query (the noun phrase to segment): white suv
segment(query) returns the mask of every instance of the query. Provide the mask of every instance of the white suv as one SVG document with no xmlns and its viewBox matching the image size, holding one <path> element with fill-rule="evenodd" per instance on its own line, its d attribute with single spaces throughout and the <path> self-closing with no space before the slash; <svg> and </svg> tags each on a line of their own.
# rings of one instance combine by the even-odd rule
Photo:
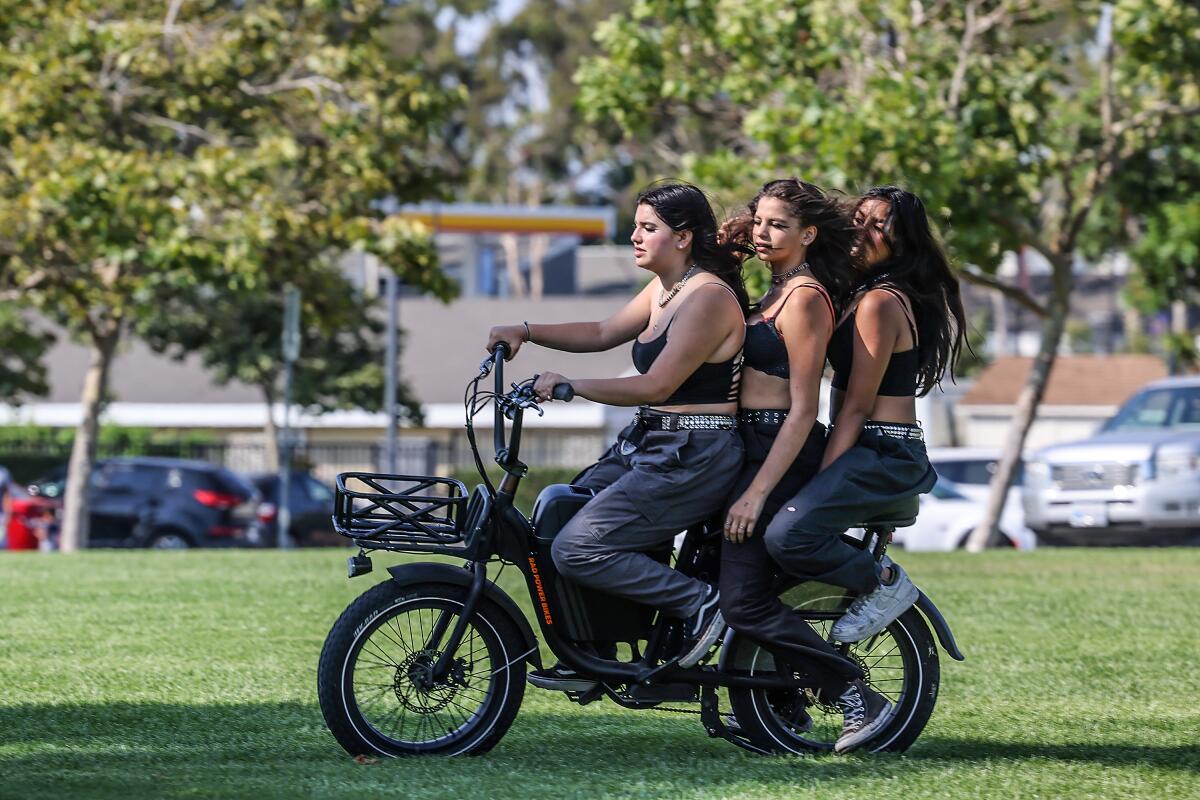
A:
<svg viewBox="0 0 1200 800">
<path fill-rule="evenodd" d="M 1046 544 L 1178 544 L 1200 542 L 1200 375 L 1154 381 L 1136 394 L 1090 439 L 1043 448 L 1026 462 L 1023 498 L 1026 522 Z"/>
</svg>

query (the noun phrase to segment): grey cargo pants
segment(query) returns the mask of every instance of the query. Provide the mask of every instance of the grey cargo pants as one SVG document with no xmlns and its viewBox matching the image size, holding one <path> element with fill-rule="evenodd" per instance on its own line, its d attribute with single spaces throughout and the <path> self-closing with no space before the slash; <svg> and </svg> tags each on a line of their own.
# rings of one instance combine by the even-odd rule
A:
<svg viewBox="0 0 1200 800">
<path fill-rule="evenodd" d="M 738 476 L 743 456 L 742 442 L 736 430 L 648 430 L 636 422 L 625 428 L 607 452 L 573 482 L 598 492 L 558 534 L 551 549 L 559 573 L 580 584 L 659 609 L 672 616 L 686 618 L 695 612 L 706 594 L 707 586 L 646 555 L 646 551 L 662 547 L 688 526 L 719 512 Z"/>
</svg>

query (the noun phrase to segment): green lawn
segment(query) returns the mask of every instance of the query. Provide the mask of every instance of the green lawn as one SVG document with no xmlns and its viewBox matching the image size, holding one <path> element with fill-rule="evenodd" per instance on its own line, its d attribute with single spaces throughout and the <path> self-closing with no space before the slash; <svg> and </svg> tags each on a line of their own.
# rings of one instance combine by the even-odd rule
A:
<svg viewBox="0 0 1200 800">
<path fill-rule="evenodd" d="M 362 766 L 347 757 L 324 728 L 315 697 L 315 670 L 324 635 L 348 600 L 382 577 L 387 558 L 376 557 L 376 573 L 351 582 L 344 579 L 344 552 L 89 553 L 72 557 L 0 553 L 0 798 L 151 797 L 539 798 L 652 797 L 675 798 L 867 798 L 976 797 L 1200 798 L 1200 709 L 1196 696 L 1200 590 L 1200 550 L 1048 551 L 1024 553 L 905 555 L 902 562 L 945 612 L 969 660 L 961 665 L 944 657 L 940 703 L 921 740 L 905 755 L 763 759 L 707 737 L 695 717 L 623 710 L 603 701 L 583 708 L 531 687 L 514 727 L 491 754 L 473 759 L 390 760 Z M 519 589 L 511 567 L 501 583 Z"/>
</svg>

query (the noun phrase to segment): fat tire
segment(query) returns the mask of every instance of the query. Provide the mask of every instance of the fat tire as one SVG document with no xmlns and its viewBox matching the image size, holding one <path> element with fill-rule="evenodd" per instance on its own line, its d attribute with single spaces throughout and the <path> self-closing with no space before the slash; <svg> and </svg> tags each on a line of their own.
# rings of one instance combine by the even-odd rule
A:
<svg viewBox="0 0 1200 800">
<path fill-rule="evenodd" d="M 915 607 L 908 610 L 887 628 L 903 651 L 901 655 L 906 661 L 904 693 L 890 723 L 856 750 L 874 752 L 903 752 L 912 745 L 924 729 L 935 707 L 940 680 L 940 665 L 937 648 L 925 619 Z M 815 746 L 795 737 L 772 715 L 762 714 L 766 702 L 764 690 L 732 686 L 728 692 L 731 705 L 739 725 L 750 740 L 770 753 L 794 753 L 831 752 L 831 747 Z M 734 647 L 758 648 L 757 644 L 744 637 L 735 637 Z M 910 658 L 918 674 L 908 667 Z"/>
<path fill-rule="evenodd" d="M 352 756 L 459 755 L 477 755 L 487 752 L 499 742 L 514 721 L 522 701 L 525 685 L 524 639 L 515 624 L 499 606 L 485 598 L 480 601 L 472 622 L 486 645 L 491 662 L 495 667 L 495 694 L 484 701 L 482 713 L 454 738 L 436 745 L 418 744 L 407 745 L 384 737 L 367 722 L 353 696 L 348 678 L 361 648 L 355 649 L 359 639 L 365 640 L 397 611 L 448 604 L 461 607 L 467 596 L 467 588 L 446 584 L 400 585 L 389 579 L 369 589 L 352 602 L 339 617 L 327 637 L 320 656 L 317 680 L 318 698 L 328 728 L 340 745 Z"/>
</svg>

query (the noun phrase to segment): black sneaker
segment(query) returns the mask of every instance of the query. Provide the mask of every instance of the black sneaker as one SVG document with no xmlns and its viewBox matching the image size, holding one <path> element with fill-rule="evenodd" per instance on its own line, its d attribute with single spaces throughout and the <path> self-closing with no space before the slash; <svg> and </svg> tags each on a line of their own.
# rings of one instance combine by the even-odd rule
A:
<svg viewBox="0 0 1200 800">
<path fill-rule="evenodd" d="M 719 592 L 715 587 L 709 586 L 706 594 L 698 610 L 686 620 L 684 628 L 685 642 L 685 651 L 678 661 L 679 666 L 689 667 L 697 663 L 709 651 L 720 636 L 724 633 L 726 626 L 720 610 Z"/>
<path fill-rule="evenodd" d="M 560 662 L 548 668 L 532 671 L 527 676 L 527 682 L 539 688 L 556 691 L 573 692 L 585 692 L 594 688 L 598 685 L 597 681 L 585 678 Z"/>
<path fill-rule="evenodd" d="M 834 748 L 836 753 L 844 753 L 867 741 L 883 728 L 891 718 L 892 704 L 884 697 L 867 686 L 859 679 L 850 683 L 846 690 L 839 696 L 837 702 L 843 713 L 843 728 Z"/>
</svg>

